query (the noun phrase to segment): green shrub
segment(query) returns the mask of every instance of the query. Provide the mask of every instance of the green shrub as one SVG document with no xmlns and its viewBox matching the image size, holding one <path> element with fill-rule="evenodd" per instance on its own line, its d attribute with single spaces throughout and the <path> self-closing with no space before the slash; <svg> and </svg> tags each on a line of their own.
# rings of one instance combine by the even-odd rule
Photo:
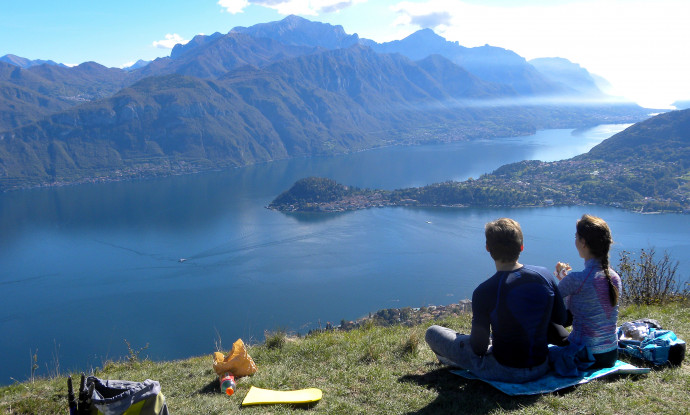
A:
<svg viewBox="0 0 690 415">
<path fill-rule="evenodd" d="M 632 257 L 629 251 L 621 251 L 618 269 L 621 277 L 623 289 L 621 300 L 627 304 L 649 305 L 656 304 L 662 304 L 681 299 L 687 299 L 690 294 L 688 283 L 682 283 L 678 280 L 677 273 L 679 263 L 670 258 L 669 254 L 666 250 L 661 258 L 657 258 L 655 248 L 651 247 L 647 250 L 642 249 L 638 258 Z"/>
</svg>

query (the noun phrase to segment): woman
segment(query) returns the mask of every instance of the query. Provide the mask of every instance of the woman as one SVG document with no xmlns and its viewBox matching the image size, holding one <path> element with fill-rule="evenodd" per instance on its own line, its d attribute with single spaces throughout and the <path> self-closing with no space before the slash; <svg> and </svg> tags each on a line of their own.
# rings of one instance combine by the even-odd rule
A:
<svg viewBox="0 0 690 415">
<path fill-rule="evenodd" d="M 556 275 L 560 281 L 558 287 L 572 316 L 572 332 L 568 333 L 563 327 L 557 328 L 561 338 L 551 342 L 561 345 L 574 343 L 586 346 L 595 358 L 595 362 L 589 369 L 612 367 L 618 359 L 617 329 L 618 305 L 619 294 L 622 288 L 620 277 L 609 267 L 609 251 L 612 241 L 610 229 L 603 219 L 586 214 L 576 223 L 575 245 L 579 254 L 585 261 L 585 269 L 580 272 L 570 272 L 570 265 L 559 262 L 556 266 Z"/>
</svg>

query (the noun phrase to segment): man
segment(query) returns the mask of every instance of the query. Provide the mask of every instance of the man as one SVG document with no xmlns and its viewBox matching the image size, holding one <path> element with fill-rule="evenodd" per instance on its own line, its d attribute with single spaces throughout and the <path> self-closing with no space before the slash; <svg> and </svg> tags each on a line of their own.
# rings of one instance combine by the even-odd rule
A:
<svg viewBox="0 0 690 415">
<path fill-rule="evenodd" d="M 450 329 L 435 325 L 426 331 L 426 341 L 442 363 L 467 369 L 481 378 L 516 383 L 526 382 L 539 378 L 548 371 L 548 354 L 547 329 L 551 322 L 562 324 L 565 320 L 566 312 L 563 300 L 547 269 L 542 267 L 523 265 L 518 262 L 519 256 L 523 249 L 523 235 L 518 222 L 508 218 L 502 218 L 485 225 L 486 248 L 495 263 L 496 273 L 476 288 L 472 297 L 472 327 L 470 335 L 460 334 Z"/>
</svg>

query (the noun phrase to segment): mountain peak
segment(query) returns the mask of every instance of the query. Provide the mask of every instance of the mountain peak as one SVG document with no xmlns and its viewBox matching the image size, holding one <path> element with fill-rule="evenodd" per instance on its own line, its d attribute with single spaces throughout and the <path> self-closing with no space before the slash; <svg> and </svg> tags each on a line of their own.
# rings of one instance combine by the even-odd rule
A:
<svg viewBox="0 0 690 415">
<path fill-rule="evenodd" d="M 173 48 L 170 55 L 171 59 L 176 59 L 180 57 L 186 53 L 198 47 L 208 43 L 223 36 L 220 32 L 216 32 L 210 36 L 204 35 L 197 35 L 193 37 L 191 41 L 190 41 L 185 44 L 176 44 Z"/>
<path fill-rule="evenodd" d="M 131 71 L 137 69 L 142 68 L 148 65 L 148 64 L 152 62 L 153 61 L 147 61 L 140 59 L 128 67 L 124 67 L 123 69 L 127 71 Z"/>
<path fill-rule="evenodd" d="M 433 30 L 429 28 L 425 28 L 417 31 L 406 37 L 406 39 L 427 40 L 435 41 L 437 42 L 442 41 L 447 42 L 447 40 L 433 31 Z"/>
<path fill-rule="evenodd" d="M 234 27 L 231 32 L 244 33 L 254 37 L 258 37 L 271 38 L 287 45 L 319 47 L 330 49 L 346 48 L 359 42 L 359 36 L 356 34 L 348 35 L 340 25 L 333 25 L 326 23 L 316 22 L 294 15 L 290 15 L 279 21 L 257 24 L 250 27 Z"/>
<path fill-rule="evenodd" d="M 305 18 L 292 14 L 287 16 L 280 22 L 282 22 L 289 25 L 294 25 L 307 24 L 312 23 L 311 21 Z"/>
</svg>

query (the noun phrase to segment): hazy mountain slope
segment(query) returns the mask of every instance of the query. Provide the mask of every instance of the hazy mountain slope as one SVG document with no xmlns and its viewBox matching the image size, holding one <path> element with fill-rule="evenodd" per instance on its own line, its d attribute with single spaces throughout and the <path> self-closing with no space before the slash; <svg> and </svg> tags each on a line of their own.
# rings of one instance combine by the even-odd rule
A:
<svg viewBox="0 0 690 415">
<path fill-rule="evenodd" d="M 435 54 L 417 61 L 417 64 L 427 72 L 431 74 L 439 83 L 443 84 L 447 93 L 452 96 L 458 98 L 476 99 L 477 98 L 487 98 L 508 97 L 516 95 L 515 91 L 507 85 L 499 83 L 494 83 L 483 81 L 441 55 Z"/>
<path fill-rule="evenodd" d="M 283 74 L 271 71 L 270 67 L 265 70 L 247 67 L 232 72 L 217 81 L 237 94 L 249 105 L 261 114 L 261 121 L 278 134 L 289 156 L 345 152 L 380 145 L 382 135 L 377 132 L 382 126 L 381 122 L 347 96 L 323 89 L 303 79 L 299 80 L 289 79 Z"/>
<path fill-rule="evenodd" d="M 680 101 L 675 101 L 672 105 L 676 107 L 676 108 L 680 110 L 683 109 L 689 109 L 690 107 L 690 100 L 678 100 Z"/>
<path fill-rule="evenodd" d="M 173 50 L 170 57 L 158 59 L 140 68 L 133 67 L 126 70 L 105 67 L 93 62 L 87 62 L 75 67 L 52 65 L 37 65 L 37 61 L 32 61 L 12 55 L 6 55 L 3 60 L 11 63 L 0 61 L 0 84 L 6 83 L 24 91 L 15 97 L 7 90 L 2 94 L 3 107 L 8 108 L 14 107 L 13 114 L 0 116 L 0 131 L 16 127 L 68 106 L 108 97 L 125 87 L 149 76 L 157 76 L 175 73 L 203 78 L 216 78 L 235 68 L 248 64 L 260 66 L 292 57 L 315 52 L 317 48 L 282 44 L 276 40 L 254 37 L 240 33 L 231 33 L 224 35 L 217 33 L 210 36 L 199 35 L 185 45 L 177 45 Z M 61 101 L 66 105 L 27 106 L 28 92 L 37 97 L 45 97 L 50 101 Z"/>
<path fill-rule="evenodd" d="M 111 174 L 114 170 L 131 169 L 138 171 L 182 171 L 245 164 L 300 155 L 329 154 L 368 148 L 399 140 L 401 135 L 426 126 L 471 123 L 475 129 L 482 125 L 471 112 L 459 112 L 445 102 L 453 97 L 446 92 L 446 87 L 416 63 L 397 55 L 378 55 L 366 47 L 356 46 L 351 48 L 325 52 L 284 61 L 261 69 L 245 66 L 214 81 L 176 75 L 149 77 L 107 99 L 85 104 L 51 116 L 34 124 L 1 135 L 0 177 L 35 181 L 68 180 L 88 175 Z M 466 77 L 473 92 L 486 95 L 481 89 L 482 83 L 470 76 Z M 447 65 L 428 65 L 429 68 L 447 67 Z"/>
<path fill-rule="evenodd" d="M 242 165 L 298 155 L 310 155 L 368 147 L 374 144 L 360 130 L 363 126 L 379 124 L 350 102 L 338 102 L 339 96 L 324 91 L 296 90 L 274 75 L 252 70 L 250 78 L 239 81 L 230 77 L 220 81 L 207 81 L 176 75 L 148 78 L 107 99 L 74 108 L 9 133 L 0 133 L 0 177 L 6 186 L 23 180 L 33 182 L 73 180 L 83 177 L 110 175 L 117 170 L 128 170 L 129 174 L 183 171 Z"/>
<path fill-rule="evenodd" d="M 336 50 L 326 53 L 303 57 L 271 66 L 269 70 L 283 74 L 294 82 L 301 80 L 309 82 L 320 88 L 345 95 L 362 105 L 378 113 L 391 111 L 391 104 L 396 103 L 403 106 L 425 101 L 431 98 L 444 99 L 449 97 L 433 79 L 410 61 L 398 56 L 377 54 L 365 47 L 356 46 L 352 48 Z"/>
<path fill-rule="evenodd" d="M 359 39 L 358 34 L 347 35 L 342 27 L 312 21 L 296 16 L 289 16 L 280 21 L 258 24 L 248 28 L 240 27 L 234 28 L 231 32 L 241 32 L 257 37 L 266 37 L 291 45 L 299 45 L 316 46 L 331 49 L 346 48 L 358 43 L 368 46 L 380 53 L 400 53 L 413 60 L 420 60 L 434 54 L 443 56 L 461 66 L 484 81 L 510 85 L 518 94 L 537 95 L 571 92 L 569 88 L 545 78 L 521 57 L 513 52 L 500 48 L 488 46 L 476 48 L 468 48 L 461 46 L 456 42 L 449 42 L 429 29 L 420 30 L 402 40 L 379 44 L 368 39 Z"/>
<path fill-rule="evenodd" d="M 365 44 L 380 53 L 399 53 L 404 55 L 413 60 L 421 60 L 432 54 L 437 54 L 445 57 L 453 61 L 467 53 L 468 48 L 462 46 L 457 42 L 448 41 L 444 38 L 435 33 L 432 29 L 422 29 L 400 40 L 396 40 L 388 42 L 380 43 L 368 40 L 362 40 Z"/>
<path fill-rule="evenodd" d="M 544 95 L 561 93 L 565 92 L 563 87 L 550 81 L 543 76 L 523 58 L 512 51 L 487 45 L 481 47 L 471 48 L 464 47 L 455 42 L 449 42 L 429 29 L 423 29 L 412 34 L 404 39 L 380 44 L 370 44 L 374 50 L 381 53 L 400 53 L 414 60 L 422 59 L 432 54 L 438 54 L 443 56 L 485 81 L 509 85 L 516 92 L 523 95 Z"/>
<path fill-rule="evenodd" d="M 12 129 L 74 105 L 111 95 L 123 87 L 126 83 L 126 76 L 124 71 L 104 67 L 94 63 L 85 63 L 73 68 L 50 65 L 33 66 L 27 69 L 21 68 L 4 62 L 0 62 L 0 126 L 0 131 Z"/>
<path fill-rule="evenodd" d="M 221 94 L 206 82 L 176 75 L 152 77 L 125 89 L 111 98 L 88 104 L 51 116 L 47 119 L 12 132 L 0 139 L 0 170 L 3 176 L 41 181 L 48 180 L 67 180 L 84 176 L 105 174 L 115 169 L 164 170 L 171 171 L 184 169 L 184 163 L 200 163 L 219 161 L 223 166 L 251 162 L 253 156 L 259 154 L 265 159 L 285 154 L 280 148 L 262 148 L 258 141 L 242 141 L 238 138 L 249 135 L 243 130 L 245 110 L 241 99 L 231 94 Z M 255 133 L 269 143 L 272 141 L 269 132 L 254 128 Z M 184 160 L 175 165 L 178 156 Z M 233 131 L 232 137 L 228 137 L 227 131 Z"/>
<path fill-rule="evenodd" d="M 201 78 L 215 78 L 221 76 L 231 70 L 246 65 L 263 66 L 273 62 L 315 52 L 315 48 L 309 47 L 285 45 L 273 39 L 252 37 L 246 34 L 233 32 L 222 36 L 213 36 L 207 39 L 201 39 L 198 35 L 195 46 L 181 49 L 170 57 L 157 59 L 141 69 L 132 71 L 132 75 L 138 80 L 148 76 L 156 76 L 174 73 Z"/>
<path fill-rule="evenodd" d="M 109 68 L 94 62 L 86 62 L 74 67 L 64 67 L 49 65 L 34 66 L 25 70 L 49 84 L 43 86 L 50 96 L 73 98 L 81 95 L 91 99 L 96 99 L 109 96 L 128 84 L 128 75 L 126 71 L 116 68 Z"/>
<path fill-rule="evenodd" d="M 2 62 L 0 62 L 0 82 L 4 82 L 31 90 L 53 98 L 69 100 L 76 100 L 79 96 L 94 99 L 109 96 L 127 84 L 127 72 L 120 69 L 108 68 L 90 61 L 72 68 L 49 65 L 34 66 L 26 69 Z"/>
<path fill-rule="evenodd" d="M 194 36 L 190 41 L 185 44 L 176 44 L 171 51 L 170 56 L 171 59 L 177 59 L 190 52 L 190 51 L 197 50 L 211 43 L 224 36 L 224 35 L 218 32 L 216 32 L 211 35 L 204 35 L 202 34 Z"/>
<path fill-rule="evenodd" d="M 497 98 L 512 94 L 510 89 L 483 82 L 443 57 L 436 55 L 419 62 L 414 62 L 400 55 L 394 54 L 379 54 L 367 47 L 358 45 L 345 49 L 341 49 L 302 57 L 270 66 L 266 69 L 283 74 L 293 81 L 299 80 L 308 81 L 321 88 L 334 92 L 345 94 L 360 104 L 378 112 L 387 112 L 391 110 L 390 105 L 397 103 L 398 107 L 417 110 L 425 103 L 441 104 L 445 101 L 457 98 L 473 98 L 486 97 Z"/>
<path fill-rule="evenodd" d="M 563 58 L 539 58 L 533 59 L 528 62 L 549 79 L 554 82 L 562 84 L 566 88 L 570 88 L 575 90 L 579 93 L 595 97 L 604 95 L 597 85 L 595 80 L 587 70 L 579 65 Z"/>
<path fill-rule="evenodd" d="M 44 64 L 62 66 L 64 67 L 65 65 L 57 63 L 51 60 L 40 60 L 42 59 L 32 60 L 11 54 L 8 54 L 0 57 L 0 62 L 4 62 L 23 68 L 27 68 Z"/>
<path fill-rule="evenodd" d="M 598 160 L 633 163 L 637 160 L 643 160 L 649 162 L 676 162 L 690 168 L 690 109 L 674 111 L 658 115 L 642 122 L 638 123 L 611 137 L 593 148 L 587 153 L 577 158 L 583 160 Z"/>
<path fill-rule="evenodd" d="M 233 33 L 226 35 L 198 36 L 183 48 L 179 45 L 173 51 L 172 57 L 158 59 L 142 67 L 125 70 L 105 67 L 90 61 L 75 67 L 49 65 L 33 66 L 26 69 L 0 61 L 0 85 L 5 86 L 0 98 L 0 108 L 5 108 L 13 113 L 0 115 L 0 131 L 15 128 L 70 106 L 111 96 L 121 89 L 149 76 L 157 76 L 175 73 L 203 78 L 216 78 L 235 68 L 248 64 L 260 66 L 284 59 L 314 52 L 316 48 L 284 45 L 272 39 L 258 39 L 241 33 Z"/>
</svg>

